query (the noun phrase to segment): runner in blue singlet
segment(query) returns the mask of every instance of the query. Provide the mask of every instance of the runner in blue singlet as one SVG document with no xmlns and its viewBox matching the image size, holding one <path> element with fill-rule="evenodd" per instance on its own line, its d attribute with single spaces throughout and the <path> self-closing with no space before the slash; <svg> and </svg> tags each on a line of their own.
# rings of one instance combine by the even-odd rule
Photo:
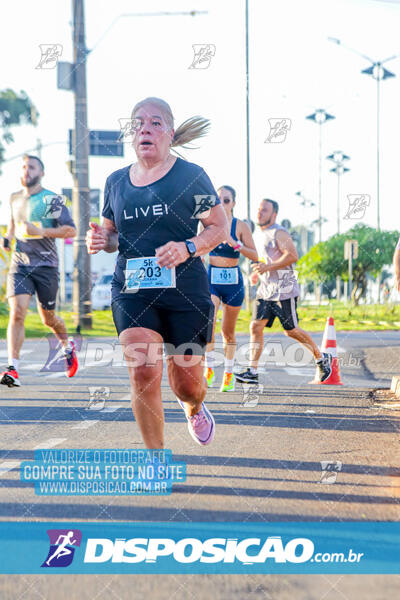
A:
<svg viewBox="0 0 400 600">
<path fill-rule="evenodd" d="M 228 239 L 213 249 L 209 254 L 210 259 L 208 272 L 211 296 L 215 308 L 213 334 L 212 342 L 207 346 L 205 376 L 209 387 L 214 382 L 214 360 L 212 352 L 214 345 L 214 337 L 215 323 L 219 307 L 221 303 L 223 312 L 221 329 L 224 343 L 225 360 L 223 381 L 220 388 L 221 392 L 234 391 L 235 381 L 233 370 L 236 347 L 235 329 L 237 320 L 244 298 L 245 292 L 242 274 L 238 265 L 241 254 L 253 261 L 257 261 L 257 253 L 250 228 L 245 222 L 233 217 L 233 210 L 235 203 L 236 191 L 230 186 L 225 185 L 219 188 L 218 194 L 225 211 L 230 227 L 230 235 Z"/>
</svg>

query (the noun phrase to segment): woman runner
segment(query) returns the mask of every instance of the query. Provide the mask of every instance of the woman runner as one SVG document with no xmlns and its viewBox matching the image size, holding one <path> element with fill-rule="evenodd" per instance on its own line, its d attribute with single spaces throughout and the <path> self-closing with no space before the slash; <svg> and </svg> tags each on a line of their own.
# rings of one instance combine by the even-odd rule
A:
<svg viewBox="0 0 400 600">
<path fill-rule="evenodd" d="M 132 396 L 132 408 L 146 447 L 152 449 L 164 448 L 164 415 L 161 396 L 161 382 L 163 366 L 162 349 L 165 344 L 169 383 L 186 415 L 190 434 L 197 443 L 204 445 L 212 441 L 215 431 L 215 423 L 212 415 L 203 402 L 206 391 L 202 362 L 205 348 L 211 337 L 214 309 L 210 296 L 206 271 L 200 258 L 227 237 L 226 218 L 215 189 L 202 168 L 172 155 L 170 148 L 183 145 L 205 134 L 209 124 L 207 120 L 197 117 L 186 120 L 175 132 L 172 112 L 166 101 L 156 98 L 148 98 L 135 105 L 132 115 L 133 146 L 138 162 L 112 173 L 106 180 L 102 227 L 91 222 L 87 237 L 88 253 L 119 251 L 112 287 L 112 311 L 115 324 L 128 366 Z M 199 218 L 205 230 L 197 235 Z"/>
<path fill-rule="evenodd" d="M 245 294 L 242 274 L 238 265 L 241 254 L 253 261 L 257 261 L 257 253 L 250 228 L 245 222 L 233 217 L 233 210 L 236 200 L 236 192 L 230 185 L 224 185 L 218 189 L 218 194 L 228 220 L 230 233 L 225 242 L 221 243 L 209 253 L 210 260 L 208 273 L 210 286 L 211 297 L 215 308 L 212 341 L 207 347 L 205 369 L 205 375 L 209 388 L 212 384 L 215 376 L 213 355 L 215 323 L 220 303 L 222 303 L 222 324 L 221 328 L 224 346 L 224 373 L 220 391 L 225 392 L 233 391 L 235 387 L 235 381 L 233 370 L 236 347 L 235 329 L 237 320 Z"/>
</svg>

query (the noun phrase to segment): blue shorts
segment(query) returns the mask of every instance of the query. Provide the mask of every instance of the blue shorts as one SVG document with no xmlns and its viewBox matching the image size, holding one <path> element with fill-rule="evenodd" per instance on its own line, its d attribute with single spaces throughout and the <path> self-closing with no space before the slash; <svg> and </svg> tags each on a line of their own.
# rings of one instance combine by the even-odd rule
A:
<svg viewBox="0 0 400 600">
<path fill-rule="evenodd" d="M 213 267 L 210 264 L 208 270 L 209 286 L 211 295 L 217 296 L 224 304 L 235 307 L 241 306 L 244 300 L 245 294 L 244 284 L 242 274 L 239 266 L 228 268 Z M 236 275 L 237 283 L 230 284 L 222 283 L 212 283 L 212 269 L 218 269 L 220 273 L 224 271 L 231 275 Z"/>
</svg>

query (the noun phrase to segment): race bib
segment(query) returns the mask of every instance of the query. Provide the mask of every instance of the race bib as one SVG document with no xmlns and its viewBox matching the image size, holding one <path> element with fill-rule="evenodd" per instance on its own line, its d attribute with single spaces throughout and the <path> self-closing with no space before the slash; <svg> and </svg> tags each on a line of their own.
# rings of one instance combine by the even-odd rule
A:
<svg viewBox="0 0 400 600">
<path fill-rule="evenodd" d="M 125 286 L 124 291 L 128 293 L 134 293 L 141 289 L 176 288 L 176 280 L 175 267 L 168 269 L 165 267 L 160 267 L 157 263 L 156 257 L 145 257 L 143 258 L 137 258 L 127 259 L 125 274 Z"/>
<path fill-rule="evenodd" d="M 211 283 L 217 285 L 233 285 L 238 284 L 238 268 L 234 267 L 228 268 L 223 268 L 211 266 Z"/>
</svg>

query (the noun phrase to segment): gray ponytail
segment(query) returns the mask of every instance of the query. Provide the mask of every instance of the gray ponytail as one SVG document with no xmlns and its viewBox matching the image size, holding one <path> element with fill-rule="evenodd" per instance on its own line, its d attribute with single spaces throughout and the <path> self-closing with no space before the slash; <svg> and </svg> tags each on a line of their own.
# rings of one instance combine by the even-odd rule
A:
<svg viewBox="0 0 400 600">
<path fill-rule="evenodd" d="M 184 148 L 196 148 L 193 146 L 187 146 L 193 141 L 204 136 L 208 133 L 210 125 L 210 121 L 200 116 L 195 116 L 184 121 L 176 130 L 170 147 L 176 147 L 180 146 Z M 148 97 L 135 105 L 132 112 L 132 119 L 138 110 L 146 104 L 152 104 L 158 106 L 161 110 L 166 121 L 169 127 L 172 129 L 174 128 L 174 118 L 169 104 L 160 98 L 152 97 Z"/>
<path fill-rule="evenodd" d="M 178 146 L 185 148 L 193 148 L 193 146 L 186 146 L 191 142 L 199 138 L 204 136 L 208 133 L 210 125 L 210 121 L 200 116 L 194 116 L 183 122 L 176 130 L 174 136 L 171 146 L 173 147 Z"/>
</svg>

